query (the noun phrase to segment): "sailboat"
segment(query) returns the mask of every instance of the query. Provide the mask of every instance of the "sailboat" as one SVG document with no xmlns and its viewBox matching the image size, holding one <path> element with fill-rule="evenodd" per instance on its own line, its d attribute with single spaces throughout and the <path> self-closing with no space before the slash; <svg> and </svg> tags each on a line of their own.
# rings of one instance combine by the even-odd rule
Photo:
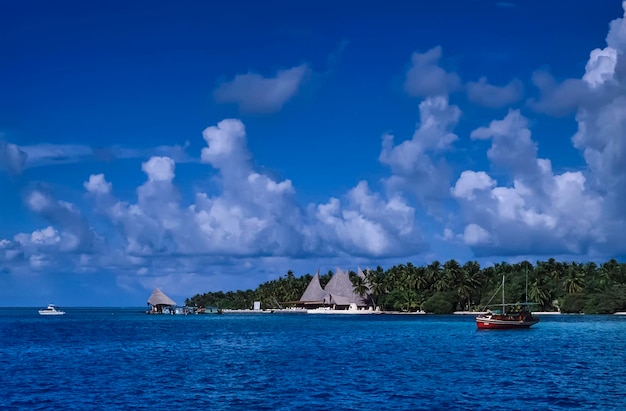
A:
<svg viewBox="0 0 626 411">
<path fill-rule="evenodd" d="M 492 305 L 499 308 L 492 310 L 488 310 L 485 314 L 481 314 L 475 317 L 476 325 L 479 330 L 486 329 L 526 329 L 539 322 L 539 318 L 532 315 L 527 307 L 537 303 L 529 303 L 526 297 L 526 302 L 522 303 L 506 304 L 504 294 L 505 277 L 503 276 L 501 285 L 502 293 L 502 304 Z"/>
</svg>

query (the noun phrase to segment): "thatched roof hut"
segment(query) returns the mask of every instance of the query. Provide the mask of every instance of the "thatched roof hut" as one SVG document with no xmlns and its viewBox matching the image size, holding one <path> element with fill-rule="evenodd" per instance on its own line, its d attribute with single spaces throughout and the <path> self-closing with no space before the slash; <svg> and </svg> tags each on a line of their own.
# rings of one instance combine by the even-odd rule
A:
<svg viewBox="0 0 626 411">
<path fill-rule="evenodd" d="M 347 305 L 354 303 L 358 306 L 364 306 L 368 305 L 366 299 L 358 295 L 354 292 L 354 287 L 349 277 L 348 273 L 344 273 L 340 268 L 337 268 L 336 272 L 331 278 L 324 290 L 330 295 L 326 302 L 330 304 Z"/>
<path fill-rule="evenodd" d="M 369 291 L 364 298 L 358 295 L 354 292 L 354 287 L 348 275 L 338 267 L 336 271 L 324 289 L 320 286 L 319 272 L 315 274 L 312 280 L 307 287 L 299 302 L 301 304 L 307 306 L 335 305 L 342 306 L 347 306 L 354 303 L 358 306 L 365 306 L 369 305 Z M 366 277 L 359 268 L 359 276 Z"/>
<path fill-rule="evenodd" d="M 157 287 L 153 292 L 149 298 L 147 302 L 152 308 L 152 312 L 162 312 L 163 308 L 167 306 L 176 306 L 176 304 L 171 298 L 166 295 Z"/>
<path fill-rule="evenodd" d="M 319 304 L 323 304 L 328 294 L 321 286 L 319 276 L 319 270 L 314 276 L 300 299 L 300 303 Z"/>
</svg>

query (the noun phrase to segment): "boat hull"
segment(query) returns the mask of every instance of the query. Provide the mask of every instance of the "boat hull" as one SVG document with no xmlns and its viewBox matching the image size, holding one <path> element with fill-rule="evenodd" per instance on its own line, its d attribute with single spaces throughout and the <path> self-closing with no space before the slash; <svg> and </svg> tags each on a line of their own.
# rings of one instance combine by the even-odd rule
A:
<svg viewBox="0 0 626 411">
<path fill-rule="evenodd" d="M 65 313 L 66 312 L 57 309 L 57 307 L 53 304 L 49 304 L 47 308 L 38 310 L 39 315 L 48 316 L 55 316 L 64 315 Z"/>
<path fill-rule="evenodd" d="M 497 329 L 501 330 L 508 329 L 527 329 L 539 322 L 538 318 L 533 317 L 525 319 L 510 319 L 494 318 L 478 316 L 475 319 L 478 330 L 489 329 Z"/>
</svg>

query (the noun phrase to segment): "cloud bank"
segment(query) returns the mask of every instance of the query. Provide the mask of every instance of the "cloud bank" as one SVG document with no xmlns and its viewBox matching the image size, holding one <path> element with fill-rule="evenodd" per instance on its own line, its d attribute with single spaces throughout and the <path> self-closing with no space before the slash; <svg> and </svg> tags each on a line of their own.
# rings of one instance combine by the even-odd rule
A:
<svg viewBox="0 0 626 411">
<path fill-rule="evenodd" d="M 558 82 L 545 69 L 533 72 L 529 90 L 516 78 L 501 86 L 493 85 L 484 77 L 464 85 L 468 100 L 481 107 L 506 110 L 485 110 L 489 116 L 479 127 L 460 128 L 465 114 L 454 95 L 464 84 L 459 75 L 441 67 L 442 48 L 438 46 L 423 53 L 413 53 L 404 80 L 404 91 L 420 112 L 417 124 L 407 138 L 383 130 L 377 159 L 384 173 L 377 181 L 359 180 L 342 194 L 305 205 L 298 200 L 298 187 L 289 179 L 280 179 L 258 166 L 248 145 L 246 125 L 239 119 L 228 118 L 206 128 L 202 134 L 205 146 L 189 155 L 187 145 L 138 150 L 115 148 L 106 150 L 116 158 L 143 158 L 140 168 L 145 178 L 132 194 L 122 192 L 119 177 L 96 173 L 83 176 L 81 197 L 72 202 L 46 186 L 25 186 L 22 203 L 41 225 L 0 239 L 0 271 L 19 276 L 29 272 L 88 272 L 93 269 L 118 273 L 119 287 L 185 284 L 205 284 L 203 278 L 225 278 L 247 270 L 269 276 L 271 270 L 310 265 L 323 260 L 374 261 L 434 255 L 443 261 L 455 255 L 433 254 L 434 242 L 465 248 L 471 257 L 538 256 L 612 256 L 626 253 L 626 217 L 622 209 L 626 201 L 626 79 L 625 72 L 626 24 L 623 17 L 611 22 L 605 47 L 592 50 L 581 77 Z M 239 75 L 218 87 L 214 95 L 217 102 L 237 104 L 242 111 L 261 113 L 277 112 L 300 90 L 311 70 L 303 65 L 280 71 L 268 78 L 252 73 Z M 17 145 L 0 141 L 0 166 L 15 175 L 30 167 L 95 160 L 100 152 L 84 145 Z M 531 117 L 537 113 L 553 116 L 571 115 L 577 131 L 571 136 L 558 136 L 581 153 L 581 167 L 561 170 L 542 155 Z M 202 171 L 191 191 L 180 173 L 187 162 L 197 162 Z M 485 157 L 485 165 L 479 166 L 471 159 L 458 160 L 463 156 Z M 522 107 L 507 108 L 521 102 L 526 92 L 530 96 Z"/>
</svg>

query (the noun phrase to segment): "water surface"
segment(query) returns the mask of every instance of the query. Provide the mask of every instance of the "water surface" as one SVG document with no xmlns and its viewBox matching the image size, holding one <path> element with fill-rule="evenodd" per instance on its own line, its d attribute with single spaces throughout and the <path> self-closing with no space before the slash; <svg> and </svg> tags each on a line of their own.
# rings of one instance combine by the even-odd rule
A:
<svg viewBox="0 0 626 411">
<path fill-rule="evenodd" d="M 238 314 L 182 316 L 153 316 L 144 314 L 141 309 L 67 309 L 64 317 L 41 317 L 35 309 L 0 309 L 0 409 L 5 410 L 185 410 L 196 409 L 219 410 L 352 410 L 375 409 L 415 410 L 577 409 L 626 410 L 626 316 L 546 316 L 531 330 L 477 331 L 472 316 L 331 316 L 296 314 Z"/>
</svg>

